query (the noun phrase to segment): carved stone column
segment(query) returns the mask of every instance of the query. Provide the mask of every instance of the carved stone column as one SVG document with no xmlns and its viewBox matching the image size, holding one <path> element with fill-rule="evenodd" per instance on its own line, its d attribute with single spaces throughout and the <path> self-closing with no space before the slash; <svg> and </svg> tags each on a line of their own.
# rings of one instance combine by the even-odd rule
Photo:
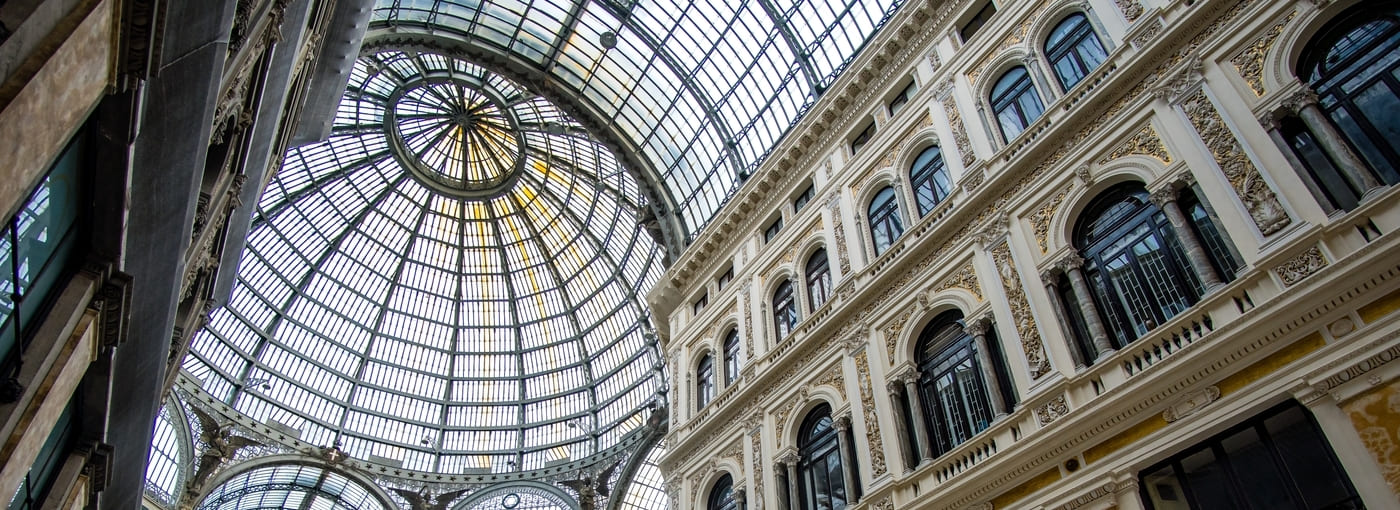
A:
<svg viewBox="0 0 1400 510">
<path fill-rule="evenodd" d="M 1260 124 L 1267 132 L 1270 138 L 1304 184 L 1317 200 L 1318 204 L 1329 214 L 1340 208 L 1349 209 L 1357 205 L 1347 197 L 1333 196 L 1321 188 L 1326 185 L 1319 181 L 1332 181 L 1327 176 L 1321 175 L 1314 176 L 1310 170 L 1310 166 L 1301 159 L 1295 151 L 1293 146 L 1282 133 L 1281 118 L 1283 111 L 1266 113 L 1258 118 Z"/>
<path fill-rule="evenodd" d="M 1048 298 L 1051 303 L 1053 312 L 1063 332 L 1066 339 L 1072 339 L 1075 335 L 1071 318 L 1067 315 L 1067 311 L 1059 293 L 1058 272 L 1048 270 L 1042 272 L 1040 276 L 1045 286 Z M 1077 369 L 1086 367 L 1087 363 L 1081 350 L 1077 345 L 1067 345 L 1069 351 Z M 1076 344 L 1079 342 L 1071 342 Z"/>
<path fill-rule="evenodd" d="M 854 448 L 849 439 L 851 424 L 850 415 L 837 416 L 833 421 L 833 425 L 838 434 L 838 446 L 842 461 L 842 472 L 847 500 L 847 505 L 852 505 L 857 502 L 856 493 L 857 482 L 854 468 L 855 464 Z"/>
<path fill-rule="evenodd" d="M 907 420 L 900 400 L 903 394 L 903 384 L 897 380 L 889 380 L 886 385 L 889 401 L 894 412 L 896 431 L 898 438 L 897 443 L 900 447 L 901 457 L 904 461 L 906 474 L 919 464 L 920 457 L 918 444 L 910 444 L 910 425 Z"/>
<path fill-rule="evenodd" d="M 781 510 L 796 510 L 800 507 L 799 490 L 798 492 L 797 464 L 800 460 L 799 454 L 795 451 L 789 451 L 777 458 L 778 467 L 778 472 L 785 473 L 787 492 L 787 498 L 782 498 Z"/>
<path fill-rule="evenodd" d="M 1295 112 L 1316 138 L 1322 149 L 1332 158 L 1347 181 L 1363 195 L 1382 186 L 1371 173 L 1366 165 L 1351 149 L 1345 141 L 1344 137 L 1334 126 L 1318 106 L 1318 95 L 1312 90 L 1306 87 L 1284 103 L 1285 107 Z"/>
<path fill-rule="evenodd" d="M 1080 309 L 1081 314 L 1091 335 L 1091 342 L 1094 348 L 1097 359 L 1102 359 L 1112 354 L 1115 350 L 1112 345 L 1098 309 L 1092 298 L 1087 281 L 1082 272 L 1083 258 L 1076 253 L 1072 253 L 1060 261 L 1057 265 L 1067 276 L 1070 282 Z"/>
<path fill-rule="evenodd" d="M 1206 293 L 1223 285 L 1222 281 L 1211 264 L 1207 253 L 1199 238 L 1182 211 L 1177 200 L 1177 189 L 1174 184 L 1154 191 L 1150 194 L 1150 200 L 1164 212 L 1172 226 L 1179 241 L 1186 253 L 1188 261 L 1195 273 L 1200 279 Z"/>
<path fill-rule="evenodd" d="M 910 407 L 913 422 L 911 425 L 914 429 L 916 441 L 916 448 L 921 459 L 921 463 L 930 461 L 934 458 L 932 445 L 928 433 L 928 427 L 925 421 L 925 415 L 919 395 L 917 384 L 917 371 L 908 370 L 896 377 L 904 384 Z"/>
<path fill-rule="evenodd" d="M 746 510 L 746 489 L 742 486 L 735 486 L 732 492 L 734 501 L 735 501 L 737 510 Z"/>
<path fill-rule="evenodd" d="M 986 336 L 988 325 L 987 321 L 978 319 L 968 322 L 964 329 L 965 333 L 973 339 L 975 344 L 977 361 L 988 392 L 988 400 L 991 405 L 995 417 L 1002 417 L 1008 413 L 1007 404 L 1004 400 L 1000 382 L 996 375 Z"/>
</svg>

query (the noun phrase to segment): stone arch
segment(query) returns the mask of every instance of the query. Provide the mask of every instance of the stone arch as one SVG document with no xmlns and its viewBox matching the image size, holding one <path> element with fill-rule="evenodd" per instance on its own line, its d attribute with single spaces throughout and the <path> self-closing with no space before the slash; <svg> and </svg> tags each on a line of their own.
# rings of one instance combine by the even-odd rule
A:
<svg viewBox="0 0 1400 510">
<path fill-rule="evenodd" d="M 1052 218 L 1047 235 L 1047 253 L 1054 254 L 1066 249 L 1073 250 L 1073 231 L 1078 218 L 1093 199 L 1106 190 L 1124 182 L 1137 181 L 1145 187 L 1163 174 L 1166 167 L 1154 158 L 1143 156 L 1129 156 L 1109 163 L 1097 169 L 1093 181 L 1087 186 L 1077 187 L 1065 197 L 1064 204 Z"/>
<path fill-rule="evenodd" d="M 949 289 L 935 293 L 931 293 L 927 306 L 920 306 L 911 316 L 896 340 L 895 360 L 891 360 L 896 367 L 906 362 L 913 364 L 917 363 L 917 353 L 915 352 L 919 336 L 925 326 L 932 320 L 942 314 L 954 310 L 958 310 L 966 317 L 978 309 L 978 304 L 968 292 L 957 289 Z"/>
</svg>

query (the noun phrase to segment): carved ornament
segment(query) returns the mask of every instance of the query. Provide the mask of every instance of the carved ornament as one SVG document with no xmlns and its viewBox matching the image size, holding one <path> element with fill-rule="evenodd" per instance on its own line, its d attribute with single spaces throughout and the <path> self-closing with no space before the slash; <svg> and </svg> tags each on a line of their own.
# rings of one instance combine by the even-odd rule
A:
<svg viewBox="0 0 1400 510">
<path fill-rule="evenodd" d="M 1256 226 L 1266 236 L 1277 232 L 1292 222 L 1274 193 L 1230 130 L 1203 90 L 1199 90 L 1182 105 L 1191 123 L 1202 138 L 1233 189 L 1243 202 Z"/>
<path fill-rule="evenodd" d="M 1050 367 L 1038 329 L 1027 298 L 1024 293 L 1019 275 L 1013 264 L 1009 246 L 1004 241 L 990 250 L 1007 296 L 1007 300 L 1012 312 L 1014 322 L 1029 366 L 1031 378 L 1037 379 L 1047 373 Z"/>
<path fill-rule="evenodd" d="M 1060 395 L 1039 407 L 1035 410 L 1035 414 L 1041 426 L 1046 426 L 1063 416 L 1069 414 L 1069 408 L 1063 395 Z"/>
<path fill-rule="evenodd" d="M 1273 269 L 1281 279 L 1285 287 L 1291 286 L 1326 267 L 1329 263 L 1318 246 L 1314 246 L 1282 263 Z"/>
<path fill-rule="evenodd" d="M 1166 164 L 1170 164 L 1172 159 L 1165 145 L 1151 125 L 1147 123 L 1133 137 L 1114 148 L 1110 153 L 1098 161 L 1101 165 L 1128 155 L 1143 155 L 1153 157 Z"/>
<path fill-rule="evenodd" d="M 1221 393 L 1217 386 L 1209 386 L 1200 390 L 1189 393 L 1163 411 L 1162 417 L 1166 422 L 1171 423 L 1194 414 L 1220 397 Z"/>
<path fill-rule="evenodd" d="M 1274 25 L 1251 44 L 1242 50 L 1232 58 L 1231 62 L 1257 97 L 1263 97 L 1266 92 L 1263 79 L 1265 59 L 1288 23 L 1293 20 L 1297 13 L 1296 9 L 1290 12 L 1285 19 Z"/>
</svg>

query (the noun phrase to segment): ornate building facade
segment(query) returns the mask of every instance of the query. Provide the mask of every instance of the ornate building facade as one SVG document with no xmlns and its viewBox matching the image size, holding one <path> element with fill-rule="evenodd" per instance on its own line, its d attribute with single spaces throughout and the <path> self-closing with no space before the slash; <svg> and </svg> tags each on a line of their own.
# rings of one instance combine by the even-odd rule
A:
<svg viewBox="0 0 1400 510">
<path fill-rule="evenodd" d="M 0 338 L 0 491 L 14 491 L 10 508 L 379 508 L 479 510 L 651 510 L 1400 508 L 1400 479 L 1400 226 L 1400 3 L 1388 0 L 980 0 L 712 3 L 708 2 L 384 0 L 12 0 L 0 3 L 0 114 L 5 271 Z"/>
<path fill-rule="evenodd" d="M 827 509 L 1103 508 L 1395 508 L 1400 484 L 1394 465 L 1397 326 L 1396 201 L 1393 120 L 1365 108 L 1360 89 L 1395 102 L 1395 4 L 1383 2 L 1045 0 L 1008 2 L 932 2 L 905 6 L 712 224 L 672 266 L 651 296 L 660 317 L 673 397 L 663 468 L 671 508 Z"/>
</svg>

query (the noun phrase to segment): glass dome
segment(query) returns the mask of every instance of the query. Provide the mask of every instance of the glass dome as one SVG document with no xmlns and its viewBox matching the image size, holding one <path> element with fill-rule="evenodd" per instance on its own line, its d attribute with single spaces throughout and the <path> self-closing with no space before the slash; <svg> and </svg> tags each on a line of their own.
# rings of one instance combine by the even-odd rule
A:
<svg viewBox="0 0 1400 510">
<path fill-rule="evenodd" d="M 608 151 L 548 100 L 474 64 L 436 54 L 384 51 L 359 59 L 327 142 L 290 150 L 259 202 L 229 304 L 213 312 L 184 365 L 210 393 L 253 418 L 298 429 L 302 440 L 318 445 L 337 444 L 353 457 L 425 472 L 478 474 L 536 469 L 605 452 L 642 423 L 664 384 L 643 298 L 662 272 L 662 250 L 635 218 L 647 206 L 635 180 Z"/>
</svg>

